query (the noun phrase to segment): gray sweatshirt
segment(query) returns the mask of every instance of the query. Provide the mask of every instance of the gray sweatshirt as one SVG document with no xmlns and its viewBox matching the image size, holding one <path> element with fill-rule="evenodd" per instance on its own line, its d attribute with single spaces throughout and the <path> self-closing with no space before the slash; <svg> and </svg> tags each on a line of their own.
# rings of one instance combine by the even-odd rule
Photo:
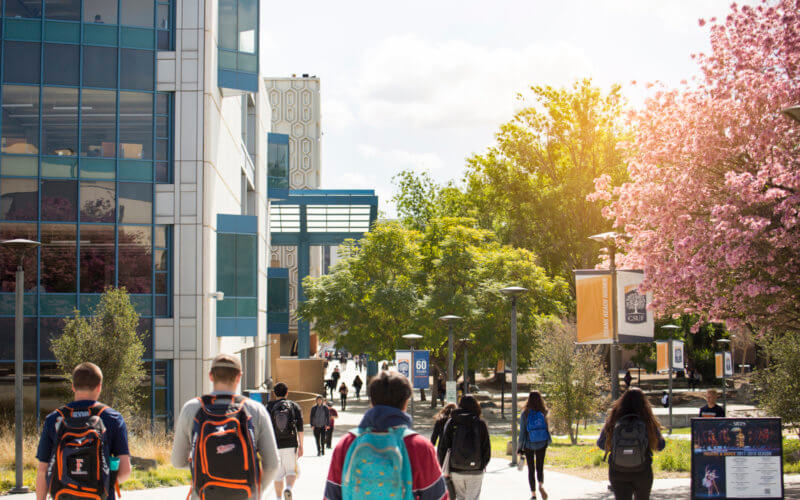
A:
<svg viewBox="0 0 800 500">
<path fill-rule="evenodd" d="M 244 404 L 252 419 L 255 437 L 255 447 L 260 456 L 260 464 L 262 469 L 261 488 L 262 495 L 275 476 L 279 462 L 277 447 L 271 421 L 263 404 L 247 399 Z M 183 407 L 176 423 L 171 461 L 176 468 L 188 468 L 191 449 L 191 436 L 194 418 L 201 407 L 201 402 L 195 398 L 186 403 Z M 233 395 L 229 392 L 214 391 L 211 395 Z M 192 499 L 197 500 L 198 496 L 192 491 Z M 259 500 L 254 497 L 250 500 Z"/>
</svg>

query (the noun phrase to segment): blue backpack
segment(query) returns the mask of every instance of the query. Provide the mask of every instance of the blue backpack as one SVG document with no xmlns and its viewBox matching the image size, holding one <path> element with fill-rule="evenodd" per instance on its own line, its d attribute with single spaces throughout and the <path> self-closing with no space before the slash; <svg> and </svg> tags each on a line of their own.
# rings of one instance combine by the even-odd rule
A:
<svg viewBox="0 0 800 500">
<path fill-rule="evenodd" d="M 545 417 L 540 411 L 528 411 L 526 426 L 528 434 L 528 441 L 532 443 L 546 441 L 548 441 L 550 438 Z"/>
<path fill-rule="evenodd" d="M 403 500 L 414 500 L 411 464 L 404 442 L 404 438 L 415 433 L 404 427 L 397 427 L 384 432 L 375 432 L 369 429 L 356 429 L 351 432 L 356 438 L 349 448 L 344 463 L 342 481 L 342 500 L 361 500 L 368 498 Z"/>
</svg>

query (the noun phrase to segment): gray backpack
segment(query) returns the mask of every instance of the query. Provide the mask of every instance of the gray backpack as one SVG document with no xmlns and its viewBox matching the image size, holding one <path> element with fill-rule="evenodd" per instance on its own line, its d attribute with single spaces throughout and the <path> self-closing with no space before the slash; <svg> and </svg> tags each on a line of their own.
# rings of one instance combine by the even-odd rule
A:
<svg viewBox="0 0 800 500">
<path fill-rule="evenodd" d="M 614 427 L 610 456 L 610 465 L 614 470 L 622 472 L 640 472 L 647 469 L 650 452 L 646 426 L 639 416 L 631 414 L 621 417 Z"/>
</svg>

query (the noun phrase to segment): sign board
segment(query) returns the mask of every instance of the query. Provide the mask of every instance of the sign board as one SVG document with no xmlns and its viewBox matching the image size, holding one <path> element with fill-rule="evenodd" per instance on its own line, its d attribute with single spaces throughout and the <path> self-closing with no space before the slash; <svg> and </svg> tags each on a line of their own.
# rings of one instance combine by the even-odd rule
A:
<svg viewBox="0 0 800 500">
<path fill-rule="evenodd" d="M 457 404 L 457 381 L 446 381 L 446 403 L 450 403 Z"/>
<path fill-rule="evenodd" d="M 425 389 L 429 388 L 429 351 L 425 350 L 414 350 L 414 359 L 412 359 L 412 354 L 410 350 L 397 350 L 395 359 L 397 371 L 410 380 L 414 389 Z"/>
<path fill-rule="evenodd" d="M 647 306 L 653 301 L 652 293 L 641 294 L 638 289 L 644 279 L 644 272 L 636 270 L 619 270 L 617 274 L 616 296 L 618 341 L 623 344 L 652 342 L 654 337 L 654 317 L 652 312 L 647 310 Z"/>
<path fill-rule="evenodd" d="M 611 293 L 612 281 L 610 272 L 606 270 L 575 270 L 577 310 L 577 342 L 585 344 L 609 344 L 613 342 L 612 321 L 612 300 Z"/>
<path fill-rule="evenodd" d="M 667 341 L 656 341 L 657 372 L 668 372 L 668 345 Z"/>
<path fill-rule="evenodd" d="M 733 371 L 731 353 L 726 351 L 727 352 L 719 352 L 715 353 L 715 374 L 716 378 L 721 378 L 733 376 Z"/>
<path fill-rule="evenodd" d="M 783 499 L 783 474 L 781 421 L 777 418 L 693 418 L 691 424 L 691 499 Z"/>
<path fill-rule="evenodd" d="M 672 349 L 673 354 L 672 367 L 675 370 L 684 370 L 685 366 L 685 347 L 683 341 L 672 339 L 673 344 Z"/>
<path fill-rule="evenodd" d="M 683 370 L 685 367 L 685 346 L 683 341 L 672 339 L 672 370 Z M 668 371 L 669 341 L 656 341 L 656 345 L 657 351 L 656 355 L 657 365 L 657 371 L 664 373 Z"/>
</svg>

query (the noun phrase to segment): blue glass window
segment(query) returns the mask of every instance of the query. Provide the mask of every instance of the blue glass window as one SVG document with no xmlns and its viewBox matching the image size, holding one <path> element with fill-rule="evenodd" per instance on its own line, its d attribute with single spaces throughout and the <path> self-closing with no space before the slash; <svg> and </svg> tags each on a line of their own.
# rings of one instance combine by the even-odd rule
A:
<svg viewBox="0 0 800 500">
<path fill-rule="evenodd" d="M 284 197 L 288 194 L 289 184 L 289 136 L 285 134 L 277 134 L 269 133 L 268 138 L 268 196 L 271 198 L 277 198 Z"/>
<path fill-rule="evenodd" d="M 83 46 L 84 59 L 83 74 L 83 85 L 91 87 L 114 88 L 117 86 L 117 49 L 112 47 L 88 46 Z"/>
<path fill-rule="evenodd" d="M 41 275 L 40 282 L 43 290 L 48 293 L 76 293 L 77 289 L 77 226 L 73 224 L 41 224 Z M 73 297 L 71 306 L 75 306 L 75 298 Z"/>
<path fill-rule="evenodd" d="M 288 268 L 269 268 L 268 273 L 267 296 L 267 329 L 268 333 L 286 334 L 289 330 L 289 304 L 290 298 Z"/>
<path fill-rule="evenodd" d="M 14 83 L 40 83 L 40 72 L 41 48 L 40 43 L 5 41 L 3 51 L 3 77 L 5 82 Z"/>
<path fill-rule="evenodd" d="M 44 79 L 43 83 L 49 84 L 66 85 L 79 85 L 80 51 L 79 46 L 75 45 L 57 44 L 46 43 L 44 46 Z"/>
<path fill-rule="evenodd" d="M 152 159 L 153 135 L 153 94 L 138 92 L 119 92 L 119 157 L 127 159 Z"/>
<path fill-rule="evenodd" d="M 41 17 L 42 11 L 42 0 L 4 0 L 5 10 L 5 16 L 8 17 L 35 18 Z"/>
<path fill-rule="evenodd" d="M 154 19 L 154 2 L 150 0 L 120 0 L 120 24 L 130 26 L 153 27 Z"/>
<path fill-rule="evenodd" d="M 225 294 L 223 300 L 217 303 L 217 336 L 257 336 L 257 326 L 256 319 L 258 310 L 257 297 L 257 216 L 219 215 L 217 233 L 217 289 Z"/>
<path fill-rule="evenodd" d="M 45 18 L 50 19 L 76 21 L 80 20 L 81 6 L 81 0 L 45 0 Z"/>
<path fill-rule="evenodd" d="M 4 220 L 21 221 L 36 220 L 38 217 L 38 185 L 36 179 L 14 178 L 6 178 L 0 179 L 0 217 Z"/>
<path fill-rule="evenodd" d="M 74 88 L 54 87 L 42 87 L 42 153 L 47 155 L 68 156 L 76 156 L 78 149 L 78 131 L 76 126 L 78 122 L 78 89 Z"/>
<path fill-rule="evenodd" d="M 42 220 L 53 221 L 77 221 L 78 195 L 78 186 L 76 181 L 68 180 L 51 180 L 41 180 L 41 216 Z"/>
<path fill-rule="evenodd" d="M 257 78 L 258 68 L 258 28 L 259 6 L 258 0 L 220 0 L 218 25 L 219 29 L 218 48 L 219 86 L 254 92 L 258 90 Z"/>
<path fill-rule="evenodd" d="M 82 89 L 81 94 L 81 144 L 80 155 L 91 157 L 106 157 L 113 158 L 116 154 L 116 91 L 102 90 Z"/>
<path fill-rule="evenodd" d="M 2 90 L 2 153 L 33 154 L 39 153 L 39 86 L 25 86 L 3 85 Z"/>
<path fill-rule="evenodd" d="M 150 50 L 120 49 L 120 88 L 124 89 L 141 90 L 153 90 L 154 86 L 154 52 Z"/>
<path fill-rule="evenodd" d="M 115 236 L 114 225 L 97 225 L 81 224 L 80 229 L 80 293 L 102 293 L 106 287 L 115 285 Z"/>
<path fill-rule="evenodd" d="M 113 0 L 84 0 L 84 10 L 83 19 L 85 23 L 104 24 L 109 24 L 113 25 L 117 24 L 117 2 Z"/>
</svg>

